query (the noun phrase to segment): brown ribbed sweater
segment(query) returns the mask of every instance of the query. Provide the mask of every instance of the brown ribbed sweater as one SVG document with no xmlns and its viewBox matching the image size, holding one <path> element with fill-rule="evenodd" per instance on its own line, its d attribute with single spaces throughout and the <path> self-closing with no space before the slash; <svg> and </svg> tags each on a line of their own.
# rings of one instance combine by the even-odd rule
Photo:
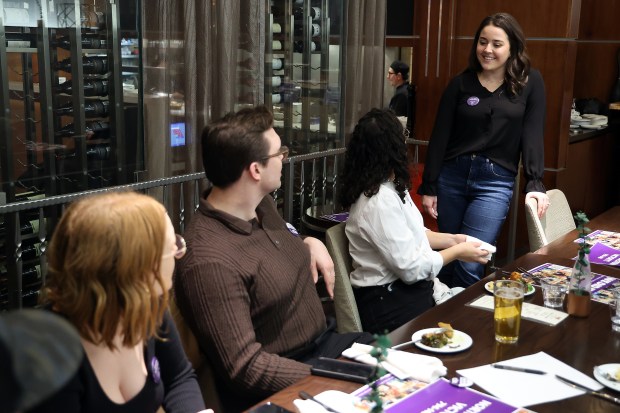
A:
<svg viewBox="0 0 620 413">
<path fill-rule="evenodd" d="M 290 231 L 286 223 L 278 214 L 272 197 L 266 196 L 256 209 L 258 220 L 245 221 L 213 208 L 206 200 L 207 192 L 201 199 L 199 209 L 190 223 L 185 234 L 189 252 L 178 264 L 174 284 L 176 298 L 179 309 L 195 335 L 203 352 L 207 355 L 232 397 L 254 396 L 254 400 L 263 398 L 290 385 L 308 374 L 311 366 L 279 356 L 313 341 L 326 327 L 325 316 L 310 271 L 310 254 L 301 238 Z M 220 397 L 224 386 L 219 386 Z"/>
</svg>

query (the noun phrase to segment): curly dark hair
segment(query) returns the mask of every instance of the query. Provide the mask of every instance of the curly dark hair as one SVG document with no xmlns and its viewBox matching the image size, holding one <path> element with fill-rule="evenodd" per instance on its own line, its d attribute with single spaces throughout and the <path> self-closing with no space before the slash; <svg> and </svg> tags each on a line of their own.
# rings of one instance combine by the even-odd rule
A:
<svg viewBox="0 0 620 413">
<path fill-rule="evenodd" d="M 410 188 L 410 175 L 408 167 L 407 151 L 401 123 L 390 110 L 373 109 L 360 119 L 355 127 L 347 147 L 344 168 L 340 185 L 340 202 L 346 210 L 363 194 L 369 198 L 378 193 L 381 184 L 387 181 L 394 172 L 394 181 L 396 189 L 403 203 L 407 192 Z"/>
<path fill-rule="evenodd" d="M 513 95 L 519 95 L 525 87 L 530 70 L 530 60 L 526 50 L 525 37 L 522 28 L 514 17 L 507 13 L 496 13 L 483 19 L 475 35 L 469 57 L 469 69 L 477 73 L 482 72 L 482 67 L 477 56 L 476 50 L 481 31 L 487 26 L 491 25 L 503 29 L 507 36 L 510 44 L 510 55 L 506 63 L 505 79 L 509 92 Z"/>
</svg>

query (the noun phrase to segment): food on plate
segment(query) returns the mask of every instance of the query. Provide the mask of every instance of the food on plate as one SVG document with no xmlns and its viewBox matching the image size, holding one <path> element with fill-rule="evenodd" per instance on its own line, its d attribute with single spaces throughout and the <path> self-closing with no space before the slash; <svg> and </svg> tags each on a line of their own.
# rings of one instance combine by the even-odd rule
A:
<svg viewBox="0 0 620 413">
<path fill-rule="evenodd" d="M 454 334 L 454 330 L 452 326 L 448 323 L 439 322 L 438 325 L 441 328 L 445 330 L 445 334 L 448 338 L 452 338 Z"/>
<path fill-rule="evenodd" d="M 439 330 L 437 331 L 424 334 L 421 339 L 421 343 L 429 347 L 438 348 L 443 347 L 448 344 L 449 339 L 443 330 Z"/>
<path fill-rule="evenodd" d="M 453 338 L 454 330 L 449 323 L 438 322 L 440 329 L 433 332 L 423 334 L 421 339 L 421 343 L 427 346 L 435 348 L 439 348 L 443 347 L 448 344 L 451 338 Z"/>
<path fill-rule="evenodd" d="M 519 272 L 515 271 L 513 271 L 512 273 L 511 271 L 509 278 L 510 280 L 519 281 L 523 283 L 525 287 L 525 292 L 529 291 L 529 286 L 532 281 L 528 278 L 523 277 L 523 274 Z"/>
<path fill-rule="evenodd" d="M 615 373 L 615 378 L 616 380 L 620 381 L 620 368 L 618 368 Z"/>
</svg>

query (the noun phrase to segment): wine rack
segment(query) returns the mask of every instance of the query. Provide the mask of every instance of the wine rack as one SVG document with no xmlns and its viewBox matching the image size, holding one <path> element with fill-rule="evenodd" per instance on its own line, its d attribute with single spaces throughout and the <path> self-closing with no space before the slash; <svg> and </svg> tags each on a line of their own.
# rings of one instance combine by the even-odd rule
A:
<svg viewBox="0 0 620 413">
<path fill-rule="evenodd" d="M 330 0 L 271 0 L 268 7 L 265 54 L 265 104 L 273 110 L 275 128 L 285 144 L 291 148 L 293 155 L 308 153 L 334 148 L 342 145 L 342 108 L 340 94 L 340 68 L 342 15 L 341 2 L 330 4 Z M 333 20 L 331 15 L 334 10 L 340 10 Z"/>
<path fill-rule="evenodd" d="M 134 27 L 121 27 L 122 8 L 130 3 L 139 10 L 139 2 L 120 2 L 93 0 L 56 0 L 52 2 L 0 0 L 4 19 L 0 21 L 0 105 L 4 117 L 0 127 L 0 203 L 19 203 L 35 197 L 48 197 L 125 184 L 131 181 L 136 170 L 142 170 L 142 155 L 138 150 L 142 145 L 142 120 L 141 93 L 124 93 L 123 81 L 128 71 L 138 89 L 140 73 L 132 63 L 140 54 L 140 29 L 137 18 Z M 24 211 L 0 215 L 0 310 L 23 301 L 25 306 L 34 303 L 46 265 L 44 252 L 47 244 L 47 234 L 51 233 L 61 212 L 55 208 L 42 208 L 35 211 Z"/>
</svg>

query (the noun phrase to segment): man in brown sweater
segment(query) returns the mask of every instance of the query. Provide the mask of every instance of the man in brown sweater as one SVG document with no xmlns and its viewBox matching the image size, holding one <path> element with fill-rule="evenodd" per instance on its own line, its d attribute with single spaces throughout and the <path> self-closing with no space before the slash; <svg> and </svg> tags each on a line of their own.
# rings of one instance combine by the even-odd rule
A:
<svg viewBox="0 0 620 413">
<path fill-rule="evenodd" d="M 217 374 L 218 391 L 226 412 L 242 410 L 309 374 L 311 361 L 318 356 L 336 357 L 361 335 L 356 334 L 340 335 L 328 327 L 314 283 L 320 271 L 324 276 L 329 294 L 333 295 L 334 273 L 333 263 L 323 243 L 312 237 L 302 239 L 294 228 L 280 217 L 269 194 L 280 186 L 282 163 L 289 153 L 272 127 L 273 117 L 265 107 L 259 107 L 230 114 L 204 129 L 202 137 L 202 153 L 206 176 L 213 185 L 201 198 L 199 208 L 184 234 L 189 251 L 179 263 L 174 285 L 178 307 Z M 360 341 L 367 342 L 369 337 L 363 334 Z"/>
</svg>

